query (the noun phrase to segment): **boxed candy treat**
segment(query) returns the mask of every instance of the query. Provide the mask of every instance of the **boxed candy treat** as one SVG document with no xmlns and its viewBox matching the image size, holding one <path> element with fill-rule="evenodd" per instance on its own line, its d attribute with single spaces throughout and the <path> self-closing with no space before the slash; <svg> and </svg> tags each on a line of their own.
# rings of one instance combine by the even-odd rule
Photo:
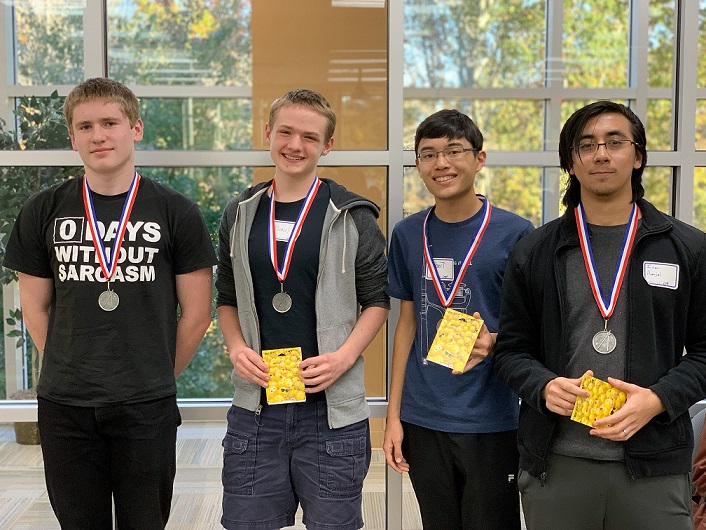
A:
<svg viewBox="0 0 706 530">
<path fill-rule="evenodd" d="M 262 350 L 263 359 L 269 368 L 270 378 L 266 392 L 267 404 L 280 404 L 306 401 L 305 387 L 299 372 L 299 365 L 302 360 L 301 347 Z"/>
<path fill-rule="evenodd" d="M 427 356 L 427 360 L 453 369 L 457 371 L 462 371 L 468 361 L 471 352 L 483 324 L 483 320 L 453 309 L 448 308 L 445 312 L 443 317 L 439 324 L 438 329 Z"/>
<path fill-rule="evenodd" d="M 608 383 L 594 377 L 584 377 L 581 382 L 581 388 L 589 391 L 590 395 L 586 398 L 577 398 L 574 408 L 572 412 L 571 419 L 579 423 L 592 427 L 595 420 L 604 418 L 611 415 L 622 407 L 626 401 L 626 394 Z"/>
</svg>

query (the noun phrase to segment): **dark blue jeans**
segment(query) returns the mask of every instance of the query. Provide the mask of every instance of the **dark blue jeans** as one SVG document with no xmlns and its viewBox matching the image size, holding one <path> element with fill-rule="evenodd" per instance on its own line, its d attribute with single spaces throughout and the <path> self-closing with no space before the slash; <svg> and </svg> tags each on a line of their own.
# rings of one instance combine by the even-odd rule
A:
<svg viewBox="0 0 706 530">
<path fill-rule="evenodd" d="M 62 529 L 86 529 L 99 530 L 112 528 L 112 500 L 114 500 L 117 521 L 120 530 L 137 529 L 141 530 L 164 529 L 170 512 L 173 483 L 176 471 L 176 430 L 181 422 L 175 396 L 149 402 L 101 407 L 80 407 L 59 404 L 42 398 L 38 398 L 38 421 L 48 494 L 53 509 Z"/>
<path fill-rule="evenodd" d="M 230 530 L 271 530 L 293 525 L 298 504 L 302 506 L 304 523 L 308 530 L 355 530 L 362 527 L 362 495 L 363 481 L 370 465 L 371 453 L 368 419 L 337 429 L 330 429 L 327 420 L 326 401 L 263 406 L 260 415 L 235 406 L 229 409 L 227 432 L 223 442 L 224 450 L 223 485 L 224 489 L 222 526 Z"/>
</svg>

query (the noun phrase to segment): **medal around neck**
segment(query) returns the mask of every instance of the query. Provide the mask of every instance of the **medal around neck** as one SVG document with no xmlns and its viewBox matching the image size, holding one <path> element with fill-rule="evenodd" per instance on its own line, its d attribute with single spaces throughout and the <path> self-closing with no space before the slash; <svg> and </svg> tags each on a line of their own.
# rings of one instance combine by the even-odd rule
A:
<svg viewBox="0 0 706 530">
<path fill-rule="evenodd" d="M 119 304 L 119 297 L 115 291 L 108 289 L 100 294 L 98 301 L 100 308 L 108 312 L 115 310 Z"/>
<path fill-rule="evenodd" d="M 282 314 L 287 312 L 291 309 L 292 305 L 292 298 L 287 292 L 281 291 L 273 296 L 272 303 L 273 307 L 277 312 Z"/>
<path fill-rule="evenodd" d="M 273 296 L 272 302 L 273 308 L 280 314 L 288 312 L 292 306 L 292 297 L 284 291 L 283 284 L 287 276 L 296 242 L 301 232 L 304 223 L 321 184 L 320 179 L 316 177 L 310 187 L 298 214 L 296 221 L 288 238 L 285 249 L 282 263 L 278 264 L 277 246 L 275 224 L 275 181 L 272 182 L 272 192 L 270 196 L 268 231 L 268 250 L 274 270 L 281 287 L 281 291 Z"/>
<path fill-rule="evenodd" d="M 593 336 L 592 345 L 596 352 L 606 355 L 614 351 L 618 340 L 607 327 L 608 321 L 614 312 L 622 283 L 624 279 L 637 230 L 639 211 L 637 204 L 633 203 L 629 221 L 626 229 L 619 259 L 608 296 L 603 295 L 594 259 L 582 202 L 575 209 L 575 217 L 580 245 L 593 296 L 605 323 L 604 330 L 598 332 Z"/>
<path fill-rule="evenodd" d="M 610 330 L 604 330 L 595 334 L 592 340 L 592 344 L 595 351 L 601 354 L 610 354 L 615 350 L 617 343 L 616 337 L 612 333 Z"/>
<path fill-rule="evenodd" d="M 84 175 L 82 189 L 84 208 L 88 225 L 102 273 L 108 283 L 107 290 L 100 294 L 98 300 L 99 307 L 103 310 L 109 312 L 115 310 L 119 304 L 119 295 L 110 289 L 110 282 L 116 271 L 122 245 L 126 229 L 139 187 L 140 175 L 135 172 L 124 202 L 112 251 L 109 255 L 106 249 L 98 227 L 98 221 L 96 215 L 88 179 Z"/>
</svg>

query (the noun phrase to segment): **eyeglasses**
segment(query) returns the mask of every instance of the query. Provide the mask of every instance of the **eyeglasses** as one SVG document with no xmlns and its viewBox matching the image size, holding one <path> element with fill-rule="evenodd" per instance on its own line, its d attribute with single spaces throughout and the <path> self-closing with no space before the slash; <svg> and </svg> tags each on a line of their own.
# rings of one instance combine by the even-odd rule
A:
<svg viewBox="0 0 706 530">
<path fill-rule="evenodd" d="M 601 143 L 589 142 L 580 143 L 574 148 L 579 155 L 594 155 L 601 146 L 604 146 L 608 152 L 618 152 L 623 150 L 631 144 L 637 147 L 640 145 L 635 142 L 630 140 L 618 140 L 616 139 Z"/>
<path fill-rule="evenodd" d="M 449 147 L 439 151 L 424 151 L 418 154 L 417 157 L 421 164 L 429 164 L 435 162 L 439 154 L 443 154 L 444 158 L 448 161 L 458 160 L 467 152 L 478 152 L 481 150 L 474 148 L 453 147 Z"/>
</svg>

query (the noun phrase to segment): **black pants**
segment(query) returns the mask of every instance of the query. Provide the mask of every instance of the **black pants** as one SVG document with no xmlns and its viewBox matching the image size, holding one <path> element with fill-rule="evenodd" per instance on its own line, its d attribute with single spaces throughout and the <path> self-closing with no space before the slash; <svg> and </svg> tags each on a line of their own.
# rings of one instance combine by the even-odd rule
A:
<svg viewBox="0 0 706 530">
<path fill-rule="evenodd" d="M 175 396 L 149 402 L 101 407 L 79 407 L 59 404 L 42 398 L 38 398 L 38 419 L 48 495 L 55 514 L 63 530 L 80 529 L 102 530 L 112 528 L 112 501 L 114 501 L 117 521 L 120 530 L 137 529 L 141 530 L 164 529 L 170 512 L 173 483 L 176 471 L 176 433 L 180 418 Z"/>
<path fill-rule="evenodd" d="M 518 457 L 516 431 L 474 434 L 440 432 L 403 422 L 404 436 L 401 450 L 409 465 L 409 474 L 420 509 L 423 527 L 429 530 L 516 530 L 521 529 L 519 495 L 516 483 L 516 475 L 518 471 Z"/>
</svg>

